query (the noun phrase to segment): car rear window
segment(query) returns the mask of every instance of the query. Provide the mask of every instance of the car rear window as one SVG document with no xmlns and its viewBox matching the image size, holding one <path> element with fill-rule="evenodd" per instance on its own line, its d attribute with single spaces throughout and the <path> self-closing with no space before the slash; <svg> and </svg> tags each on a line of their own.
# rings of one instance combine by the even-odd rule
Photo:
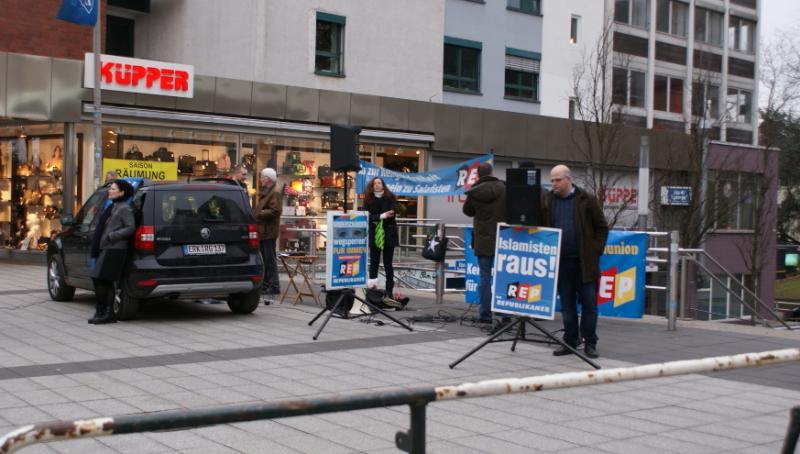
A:
<svg viewBox="0 0 800 454">
<path fill-rule="evenodd" d="M 245 224 L 249 222 L 249 216 L 244 210 L 243 201 L 241 195 L 235 192 L 191 191 L 179 191 L 165 192 L 157 192 L 156 203 L 156 223 L 162 225 L 186 225 L 215 223 L 238 224 Z"/>
</svg>

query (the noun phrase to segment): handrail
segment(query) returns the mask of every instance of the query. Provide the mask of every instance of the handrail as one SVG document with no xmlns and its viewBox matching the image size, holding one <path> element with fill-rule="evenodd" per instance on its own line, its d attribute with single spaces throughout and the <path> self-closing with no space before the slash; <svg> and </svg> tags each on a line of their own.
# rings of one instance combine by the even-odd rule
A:
<svg viewBox="0 0 800 454">
<path fill-rule="evenodd" d="M 449 386 L 405 388 L 397 387 L 381 392 L 362 392 L 316 398 L 298 399 L 252 404 L 221 406 L 190 410 L 177 410 L 70 421 L 64 420 L 28 425 L 6 434 L 0 440 L 0 454 L 9 454 L 25 446 L 41 442 L 165 430 L 186 429 L 210 425 L 403 405 L 410 405 L 410 431 L 397 433 L 395 438 L 397 447 L 409 453 L 426 453 L 426 405 L 431 402 L 531 392 L 670 376 L 719 371 L 783 363 L 800 360 L 800 348 L 780 350 L 643 365 L 638 366 L 554 374 L 522 378 L 506 378 Z"/>
<path fill-rule="evenodd" d="M 760 307 L 770 313 L 772 316 L 789 330 L 793 328 L 788 324 L 765 303 L 732 274 L 726 269 L 712 256 L 702 249 L 696 250 L 688 250 L 679 249 L 680 252 L 692 252 L 684 254 L 727 290 L 729 294 L 733 295 L 746 306 L 756 315 L 759 313 L 755 308 L 750 306 L 746 301 L 734 292 L 720 279 L 715 275 L 702 263 L 693 254 L 698 253 L 709 259 L 731 279 L 732 279 L 748 294 L 757 302 Z M 766 322 L 766 318 L 760 317 L 762 319 Z"/>
</svg>

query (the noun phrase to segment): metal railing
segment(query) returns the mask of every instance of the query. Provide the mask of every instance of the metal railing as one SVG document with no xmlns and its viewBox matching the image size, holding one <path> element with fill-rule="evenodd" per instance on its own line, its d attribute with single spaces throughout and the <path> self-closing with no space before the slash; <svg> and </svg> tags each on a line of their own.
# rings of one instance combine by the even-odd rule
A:
<svg viewBox="0 0 800 454">
<path fill-rule="evenodd" d="M 800 360 L 800 348 L 779 350 L 636 366 L 630 367 L 554 374 L 534 377 L 497 379 L 451 386 L 407 388 L 396 388 L 381 392 L 365 392 L 306 399 L 296 399 L 263 403 L 214 407 L 194 410 L 181 410 L 67 421 L 53 421 L 25 426 L 0 437 L 0 454 L 8 454 L 28 445 L 49 441 L 127 434 L 161 430 L 189 429 L 202 426 L 393 406 L 410 405 L 410 430 L 396 432 L 395 445 L 403 451 L 416 454 L 426 452 L 426 407 L 432 402 L 542 391 L 565 388 L 698 373 L 703 373 L 783 363 Z M 796 427 L 797 409 L 792 412 L 793 421 L 786 436 L 785 448 L 796 444 L 798 431 Z"/>
</svg>

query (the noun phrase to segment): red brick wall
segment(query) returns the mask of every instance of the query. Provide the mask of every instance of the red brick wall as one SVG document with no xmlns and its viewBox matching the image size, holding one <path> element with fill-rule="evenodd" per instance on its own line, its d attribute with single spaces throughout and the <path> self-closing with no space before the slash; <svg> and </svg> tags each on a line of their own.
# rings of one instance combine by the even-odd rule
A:
<svg viewBox="0 0 800 454">
<path fill-rule="evenodd" d="M 61 0 L 0 0 L 0 51 L 47 56 L 52 57 L 83 60 L 84 52 L 92 52 L 92 27 L 70 23 L 56 18 L 59 9 L 61 4 Z M 102 0 L 102 12 L 106 12 L 106 1 Z M 103 42 L 105 37 L 103 32 Z"/>
</svg>

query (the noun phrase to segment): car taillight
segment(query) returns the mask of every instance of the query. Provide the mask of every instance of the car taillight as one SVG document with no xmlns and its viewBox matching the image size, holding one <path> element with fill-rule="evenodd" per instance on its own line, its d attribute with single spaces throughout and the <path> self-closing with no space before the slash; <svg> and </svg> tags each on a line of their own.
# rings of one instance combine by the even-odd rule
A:
<svg viewBox="0 0 800 454">
<path fill-rule="evenodd" d="M 149 226 L 145 225 L 139 227 L 136 231 L 135 235 L 134 244 L 135 249 L 142 251 L 154 251 L 155 247 L 154 242 L 155 237 L 155 233 L 154 226 Z"/>
<path fill-rule="evenodd" d="M 148 279 L 146 280 L 141 280 L 137 281 L 136 286 L 141 287 L 153 287 L 158 285 L 157 281 L 153 279 Z"/>
<path fill-rule="evenodd" d="M 248 236 L 248 246 L 254 249 L 259 249 L 259 236 L 257 226 L 256 224 L 247 224 Z"/>
</svg>

